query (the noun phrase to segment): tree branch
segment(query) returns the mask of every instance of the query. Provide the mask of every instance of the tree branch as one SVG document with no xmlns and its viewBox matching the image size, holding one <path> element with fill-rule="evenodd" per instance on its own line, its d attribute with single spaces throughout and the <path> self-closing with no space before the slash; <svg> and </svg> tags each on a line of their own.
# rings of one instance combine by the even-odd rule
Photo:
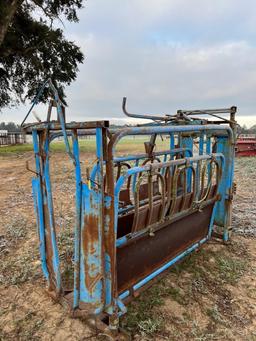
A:
<svg viewBox="0 0 256 341">
<path fill-rule="evenodd" d="M 9 26 L 11 22 L 18 7 L 24 0 L 8 0 L 6 1 L 0 1 L 2 2 L 1 4 L 0 31 L 0 47 L 2 44 L 4 39 L 7 32 Z"/>
</svg>

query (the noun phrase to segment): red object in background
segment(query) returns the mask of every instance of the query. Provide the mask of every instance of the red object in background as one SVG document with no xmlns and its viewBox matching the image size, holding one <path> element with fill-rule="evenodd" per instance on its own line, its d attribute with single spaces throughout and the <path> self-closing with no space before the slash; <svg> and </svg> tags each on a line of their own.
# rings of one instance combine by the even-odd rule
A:
<svg viewBox="0 0 256 341">
<path fill-rule="evenodd" d="M 256 156 L 256 136 L 254 135 L 240 135 L 237 140 L 236 145 L 235 152 L 236 156 L 240 157 L 241 156 Z"/>
</svg>

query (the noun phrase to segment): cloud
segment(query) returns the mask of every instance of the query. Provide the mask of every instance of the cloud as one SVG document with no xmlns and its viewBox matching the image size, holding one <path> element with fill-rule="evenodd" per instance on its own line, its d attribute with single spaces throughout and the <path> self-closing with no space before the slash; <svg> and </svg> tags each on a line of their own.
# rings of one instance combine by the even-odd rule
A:
<svg viewBox="0 0 256 341">
<path fill-rule="evenodd" d="M 130 45 L 126 46 L 114 45 L 111 41 L 95 36 L 84 42 L 88 49 L 87 60 L 80 72 L 86 77 L 79 77 L 78 83 L 70 88 L 70 98 L 73 98 L 73 91 L 80 100 L 84 103 L 83 116 L 91 117 L 91 113 L 97 112 L 97 117 L 121 117 L 120 109 L 122 96 L 126 95 L 134 109 L 142 112 L 147 111 L 171 113 L 182 107 L 190 107 L 194 108 L 239 105 L 247 111 L 243 114 L 253 114 L 253 108 L 249 108 L 246 103 L 254 100 L 254 90 L 256 86 L 256 49 L 245 41 L 228 42 L 205 46 L 198 44 L 182 44 L 168 41 L 161 43 L 139 47 Z M 78 87 L 84 90 L 82 94 L 78 91 Z M 76 104 L 72 102 L 72 106 Z"/>
<path fill-rule="evenodd" d="M 237 105 L 240 110 L 240 117 L 254 117 L 256 100 L 255 92 L 256 86 L 256 2 L 249 0 L 212 0 L 121 0 L 88 0 L 80 14 L 80 24 L 66 24 L 65 34 L 80 45 L 85 54 L 85 63 L 81 65 L 77 81 L 71 85 L 67 91 L 69 107 L 67 112 L 70 120 L 105 119 L 124 119 L 121 109 L 122 96 L 128 96 L 128 105 L 133 112 L 173 113 L 180 108 L 223 107 Z"/>
</svg>

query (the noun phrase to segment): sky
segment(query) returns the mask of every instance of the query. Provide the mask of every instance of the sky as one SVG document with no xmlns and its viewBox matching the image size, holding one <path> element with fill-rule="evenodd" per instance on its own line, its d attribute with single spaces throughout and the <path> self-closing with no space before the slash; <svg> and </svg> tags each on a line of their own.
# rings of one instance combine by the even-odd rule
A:
<svg viewBox="0 0 256 341">
<path fill-rule="evenodd" d="M 108 119 L 114 123 L 128 123 L 121 109 L 122 97 L 128 96 L 128 110 L 138 113 L 173 114 L 179 109 L 198 109 L 230 107 L 234 105 L 238 107 L 237 121 L 248 126 L 256 124 L 256 0 L 250 0 L 98 0 L 87 0 L 79 13 L 80 23 L 66 23 L 63 29 L 67 38 L 80 46 L 85 55 L 84 63 L 80 66 L 77 80 L 66 90 L 68 106 L 67 111 L 67 119 L 71 121 L 79 121 Z M 0 116 L 0 121 L 13 121 L 20 123 L 30 105 L 26 105 L 18 108 L 5 110 Z M 40 107 L 37 112 L 43 120 L 47 115 Z"/>
</svg>

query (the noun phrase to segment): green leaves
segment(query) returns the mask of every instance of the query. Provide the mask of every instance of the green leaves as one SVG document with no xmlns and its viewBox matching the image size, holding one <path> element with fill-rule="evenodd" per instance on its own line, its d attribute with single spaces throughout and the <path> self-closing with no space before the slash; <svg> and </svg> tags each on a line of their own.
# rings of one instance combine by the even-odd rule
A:
<svg viewBox="0 0 256 341">
<path fill-rule="evenodd" d="M 52 24 L 52 20 L 57 20 L 59 16 L 64 15 L 68 21 L 78 21 L 76 10 L 82 7 L 82 0 L 35 0 L 21 3 L 17 9 L 0 48 L 0 109 L 6 106 L 15 105 L 28 99 L 32 99 L 35 95 L 41 83 L 48 78 L 52 78 L 53 82 L 57 84 L 62 98 L 65 97 L 64 92 L 64 87 L 76 79 L 79 63 L 82 63 L 84 57 L 80 49 L 74 42 L 66 40 L 62 30 L 59 28 L 54 28 Z M 48 95 L 48 89 L 45 90 L 41 101 L 45 101 Z M 35 9 L 43 11 L 43 16 L 35 15 Z"/>
</svg>

